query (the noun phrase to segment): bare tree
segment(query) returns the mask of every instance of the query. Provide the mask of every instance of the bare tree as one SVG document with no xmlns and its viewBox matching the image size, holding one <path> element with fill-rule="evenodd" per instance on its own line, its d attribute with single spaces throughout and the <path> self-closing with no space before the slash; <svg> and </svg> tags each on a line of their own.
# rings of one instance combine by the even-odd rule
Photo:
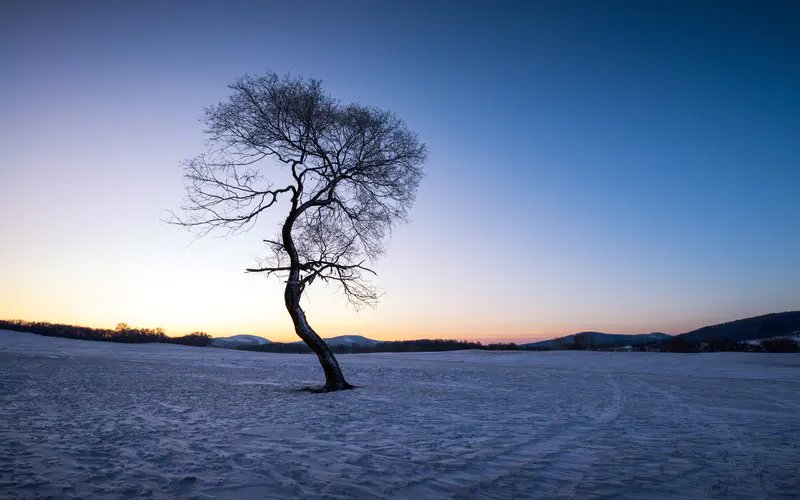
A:
<svg viewBox="0 0 800 500">
<path fill-rule="evenodd" d="M 181 215 L 172 214 L 170 222 L 195 230 L 200 237 L 218 229 L 232 233 L 250 230 L 264 210 L 283 205 L 287 214 L 276 236 L 264 240 L 271 252 L 265 260 L 247 272 L 279 276 L 285 280 L 285 304 L 297 334 L 319 358 L 327 380 L 321 391 L 350 389 L 331 350 L 309 324 L 300 303 L 303 293 L 315 280 L 336 284 L 356 309 L 377 303 L 377 291 L 365 278 L 374 272 L 367 266 L 384 252 L 383 240 L 396 222 L 405 220 L 422 176 L 421 166 L 426 159 L 426 146 L 391 112 L 356 104 L 343 104 L 323 91 L 320 81 L 277 75 L 271 72 L 260 77 L 244 76 L 228 87 L 233 91 L 228 101 L 205 109 L 209 150 L 205 154 L 183 161 L 187 197 Z M 285 178 L 285 183 L 269 182 L 262 173 L 272 168 L 271 180 Z"/>
</svg>

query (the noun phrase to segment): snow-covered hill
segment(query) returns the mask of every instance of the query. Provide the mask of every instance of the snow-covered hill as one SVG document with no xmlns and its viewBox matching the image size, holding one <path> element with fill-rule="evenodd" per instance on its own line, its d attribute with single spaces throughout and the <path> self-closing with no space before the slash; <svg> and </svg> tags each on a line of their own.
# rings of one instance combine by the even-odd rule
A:
<svg viewBox="0 0 800 500">
<path fill-rule="evenodd" d="M 788 339 L 800 344 L 800 331 L 796 331 L 788 335 L 784 335 L 767 338 L 762 339 L 741 341 L 740 343 L 743 343 L 751 345 L 760 345 L 764 341 L 784 339 Z"/>
<path fill-rule="evenodd" d="M 773 313 L 705 327 L 680 335 L 678 338 L 698 342 L 704 342 L 723 339 L 739 341 L 764 339 L 789 335 L 800 329 L 800 311 L 790 311 L 792 312 Z"/>
<path fill-rule="evenodd" d="M 346 335 L 342 336 L 339 336 L 324 340 L 330 345 L 352 345 L 369 346 L 373 346 L 379 343 L 378 341 L 361 336 L 357 335 Z"/>
<path fill-rule="evenodd" d="M 240 334 L 228 337 L 218 337 L 212 339 L 212 345 L 218 347 L 237 347 L 253 345 L 262 345 L 271 343 L 271 341 L 262 337 L 251 335 Z"/>
<path fill-rule="evenodd" d="M 373 346 L 381 342 L 358 335 L 344 335 L 341 336 L 322 339 L 330 346 L 350 345 L 367 346 Z M 296 344 L 300 344 L 304 342 L 299 341 L 292 343 Z"/>
<path fill-rule="evenodd" d="M 583 335 L 592 339 L 594 346 L 599 347 L 614 345 L 624 346 L 641 344 L 671 338 L 669 334 L 659 333 L 637 334 L 609 334 L 598 332 L 583 332 L 578 334 L 568 335 L 564 337 L 527 344 L 523 346 L 550 349 L 562 349 L 576 342 L 576 335 Z"/>
</svg>

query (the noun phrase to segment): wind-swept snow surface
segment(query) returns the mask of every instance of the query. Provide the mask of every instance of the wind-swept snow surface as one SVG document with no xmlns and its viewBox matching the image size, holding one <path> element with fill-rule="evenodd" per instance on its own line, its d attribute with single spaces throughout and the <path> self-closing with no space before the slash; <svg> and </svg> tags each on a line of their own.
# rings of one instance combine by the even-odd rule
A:
<svg viewBox="0 0 800 500">
<path fill-rule="evenodd" d="M 413 498 L 796 498 L 800 487 L 800 437 L 797 431 L 800 406 L 800 355 L 786 354 L 717 353 L 709 354 L 472 351 L 451 353 L 341 355 L 337 359 L 358 390 L 319 395 L 296 391 L 300 386 L 321 383 L 323 377 L 315 356 L 285 355 L 171 345 L 132 345 L 77 341 L 0 330 L 0 495 L 4 498 L 133 498 Z"/>
</svg>

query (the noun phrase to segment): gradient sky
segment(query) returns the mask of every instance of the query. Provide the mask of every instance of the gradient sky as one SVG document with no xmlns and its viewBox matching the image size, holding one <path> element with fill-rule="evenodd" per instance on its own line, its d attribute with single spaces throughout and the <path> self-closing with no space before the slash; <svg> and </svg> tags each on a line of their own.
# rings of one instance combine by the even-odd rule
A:
<svg viewBox="0 0 800 500">
<path fill-rule="evenodd" d="M 159 221 L 166 210 L 179 206 L 184 195 L 179 161 L 204 151 L 202 108 L 228 98 L 226 85 L 242 74 L 270 70 L 321 79 L 332 96 L 394 110 L 428 145 L 431 154 L 410 223 L 395 230 L 375 281 L 386 293 L 377 309 L 354 313 L 334 291 L 317 284 L 305 304 L 311 323 L 321 335 L 359 334 L 379 339 L 434 337 L 490 340 L 533 340 L 588 329 L 617 333 L 682 332 L 708 324 L 800 307 L 800 2 L 391 2 L 3 2 L 0 11 L 0 316 L 107 327 L 123 322 L 142 327 L 163 327 L 172 335 L 201 329 L 213 335 L 252 333 L 276 340 L 295 340 L 278 281 L 242 273 L 264 250 L 260 241 L 274 230 L 269 220 L 242 237 L 198 239 Z"/>
</svg>

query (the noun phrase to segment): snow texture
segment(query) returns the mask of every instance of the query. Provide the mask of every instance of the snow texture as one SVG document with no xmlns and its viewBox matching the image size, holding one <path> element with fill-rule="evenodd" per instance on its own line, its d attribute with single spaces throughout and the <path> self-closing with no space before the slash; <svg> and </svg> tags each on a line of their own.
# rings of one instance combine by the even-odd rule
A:
<svg viewBox="0 0 800 500">
<path fill-rule="evenodd" d="M 731 353 L 697 354 L 602 352 L 515 352 L 481 351 L 348 355 L 337 356 L 348 379 L 360 389 L 320 395 L 297 391 L 300 386 L 322 383 L 322 372 L 314 356 L 274 354 L 159 344 L 132 345 L 68 340 L 0 330 L 0 497 L 5 498 L 264 498 L 598 498 L 631 499 L 688 498 L 798 498 L 800 453 L 797 419 L 800 402 L 800 356 L 791 354 Z"/>
</svg>

